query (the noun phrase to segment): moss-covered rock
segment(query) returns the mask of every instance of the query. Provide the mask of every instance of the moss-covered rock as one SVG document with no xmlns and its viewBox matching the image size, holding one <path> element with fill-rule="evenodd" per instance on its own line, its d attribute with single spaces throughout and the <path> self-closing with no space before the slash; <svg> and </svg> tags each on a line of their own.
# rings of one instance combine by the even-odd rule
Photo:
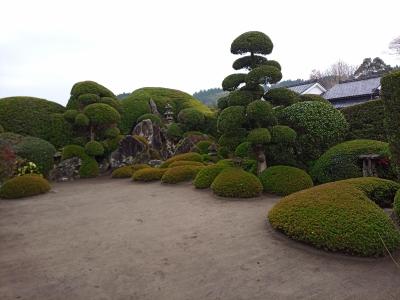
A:
<svg viewBox="0 0 400 300">
<path fill-rule="evenodd" d="M 325 184 L 289 195 L 276 204 L 268 214 L 269 221 L 273 227 L 295 240 L 301 241 L 326 250 L 362 256 L 379 256 L 387 254 L 387 249 L 392 252 L 400 246 L 400 235 L 393 223 L 381 208 L 373 202 L 369 195 L 374 194 L 376 189 L 382 190 L 381 182 L 385 185 L 387 181 L 382 179 L 374 178 L 357 178 Z"/>
<path fill-rule="evenodd" d="M 261 183 L 259 179 L 254 174 L 247 172 L 240 168 L 231 167 L 225 169 L 216 177 L 211 186 L 212 190 L 216 195 L 224 197 L 243 198 L 247 198 L 256 197 L 260 195 L 263 188 Z"/>
<path fill-rule="evenodd" d="M 18 176 L 8 180 L 0 187 L 0 197 L 7 199 L 13 199 L 31 196 L 42 194 L 48 192 L 51 188 L 49 182 L 45 179 L 40 176 L 36 175 L 24 175 L 22 176 Z"/>
<path fill-rule="evenodd" d="M 309 188 L 313 186 L 313 182 L 311 178 L 305 171 L 298 168 L 293 167 L 289 166 L 272 166 L 263 171 L 259 176 L 259 178 L 263 186 L 264 191 L 275 194 L 285 196 L 301 190 Z"/>
</svg>

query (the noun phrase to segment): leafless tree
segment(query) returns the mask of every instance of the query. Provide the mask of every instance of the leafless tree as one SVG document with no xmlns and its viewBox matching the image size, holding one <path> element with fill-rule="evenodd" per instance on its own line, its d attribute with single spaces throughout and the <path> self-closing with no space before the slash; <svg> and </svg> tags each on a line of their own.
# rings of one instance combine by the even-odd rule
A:
<svg viewBox="0 0 400 300">
<path fill-rule="evenodd" d="M 389 45 L 389 49 L 391 50 L 393 54 L 398 55 L 400 55 L 400 36 L 396 38 L 391 41 Z"/>
<path fill-rule="evenodd" d="M 310 75 L 310 79 L 317 80 L 321 83 L 327 88 L 329 88 L 338 83 L 345 80 L 351 79 L 357 67 L 353 65 L 350 65 L 341 60 L 333 64 L 327 69 L 324 71 L 316 70 L 312 70 Z"/>
</svg>

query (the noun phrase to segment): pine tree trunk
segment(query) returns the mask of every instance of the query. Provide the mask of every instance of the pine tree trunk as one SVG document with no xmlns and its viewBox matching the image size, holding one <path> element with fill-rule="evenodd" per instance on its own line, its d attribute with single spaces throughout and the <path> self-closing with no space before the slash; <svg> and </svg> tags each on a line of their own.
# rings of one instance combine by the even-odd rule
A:
<svg viewBox="0 0 400 300">
<path fill-rule="evenodd" d="M 92 126 L 90 126 L 90 140 L 93 141 L 94 141 L 94 135 L 95 137 L 94 132 L 94 127 Z"/>
<path fill-rule="evenodd" d="M 264 150 L 262 146 L 257 146 L 259 147 L 256 147 L 257 169 L 257 173 L 258 175 L 267 168 L 266 158 Z"/>
</svg>

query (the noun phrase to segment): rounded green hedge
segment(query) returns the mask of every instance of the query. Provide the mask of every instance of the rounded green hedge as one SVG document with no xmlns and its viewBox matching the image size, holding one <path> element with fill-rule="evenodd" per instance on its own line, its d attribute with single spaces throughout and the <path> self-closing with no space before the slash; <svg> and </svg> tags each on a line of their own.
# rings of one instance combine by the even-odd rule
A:
<svg viewBox="0 0 400 300">
<path fill-rule="evenodd" d="M 235 155 L 238 157 L 239 157 L 243 158 L 252 156 L 253 152 L 253 148 L 251 143 L 247 141 L 245 142 L 243 142 L 236 147 L 235 151 Z"/>
<path fill-rule="evenodd" d="M 197 130 L 201 128 L 205 121 L 205 117 L 203 113 L 199 111 L 195 108 L 185 108 L 180 111 L 178 115 L 178 119 L 180 123 L 184 126 L 186 130 Z"/>
<path fill-rule="evenodd" d="M 271 40 L 267 35 L 262 32 L 256 31 L 250 31 L 244 33 L 240 35 L 232 42 L 231 47 L 231 54 L 243 54 L 249 52 L 255 54 L 261 54 L 266 55 L 271 53 L 273 48 L 273 44 Z"/>
<path fill-rule="evenodd" d="M 110 90 L 94 81 L 81 81 L 83 82 L 78 82 L 74 84 L 71 90 L 71 96 L 67 105 L 68 110 L 69 109 L 78 109 L 82 106 L 81 105 L 78 100 L 81 95 L 87 94 L 94 95 L 93 97 L 96 97 L 96 100 L 98 99 L 97 97 L 109 97 L 115 99 L 116 99 L 116 97 Z"/>
<path fill-rule="evenodd" d="M 161 179 L 164 174 L 168 169 L 166 168 L 153 168 L 149 167 L 151 168 L 146 168 L 140 169 L 134 172 L 132 177 L 133 181 L 144 181 L 142 182 L 156 181 L 161 180 Z"/>
<path fill-rule="evenodd" d="M 196 161 L 176 161 L 169 164 L 168 168 L 171 168 L 179 166 L 187 166 L 185 165 L 194 166 L 204 166 L 204 164 L 200 162 Z"/>
<path fill-rule="evenodd" d="M 213 143 L 214 142 L 207 140 L 203 140 L 205 141 L 201 141 L 196 144 L 196 148 L 200 154 L 208 154 L 209 152 L 209 148 Z"/>
<path fill-rule="evenodd" d="M 245 82 L 246 76 L 246 74 L 242 73 L 236 73 L 234 74 L 229 75 L 223 80 L 222 85 L 222 87 L 224 91 L 233 91 L 237 89 L 241 84 Z"/>
<path fill-rule="evenodd" d="M 300 97 L 299 94 L 286 88 L 281 87 L 283 88 L 277 88 L 271 89 L 267 92 L 265 94 L 263 97 L 265 100 L 270 102 L 275 106 L 289 106 L 300 101 Z"/>
<path fill-rule="evenodd" d="M 99 96 L 95 94 L 88 93 L 86 94 L 82 94 L 78 96 L 78 102 L 84 106 L 98 102 L 99 102 L 100 98 Z"/>
<path fill-rule="evenodd" d="M 255 123 L 258 127 L 264 127 L 276 124 L 277 121 L 271 104 L 269 102 L 262 100 L 257 100 L 252 102 L 247 106 L 246 111 L 246 115 L 248 120 Z"/>
<path fill-rule="evenodd" d="M 182 165 L 180 166 L 172 167 L 168 168 L 166 172 L 162 175 L 161 182 L 164 183 L 173 184 L 180 183 L 180 182 L 192 180 L 203 167 L 202 166 L 186 165 Z"/>
<path fill-rule="evenodd" d="M 85 148 L 86 153 L 90 156 L 100 156 L 104 154 L 104 149 L 103 145 L 99 142 L 95 141 L 88 141 L 90 142 L 86 143 Z"/>
<path fill-rule="evenodd" d="M 400 235 L 394 224 L 381 208 L 368 197 L 381 187 L 381 182 L 386 185 L 387 180 L 375 178 L 358 178 L 329 183 L 292 194 L 284 198 L 269 211 L 268 218 L 273 227 L 295 240 L 301 241 L 326 250 L 362 256 L 381 256 L 387 254 L 386 247 L 390 251 L 396 250 L 400 245 Z"/>
<path fill-rule="evenodd" d="M 76 114 L 74 122 L 75 125 L 81 127 L 85 127 L 89 125 L 90 121 L 88 117 L 83 113 L 80 113 Z"/>
<path fill-rule="evenodd" d="M 246 106 L 253 101 L 261 98 L 262 94 L 260 95 L 257 91 L 253 91 L 240 89 L 232 92 L 227 96 L 228 98 L 228 105 L 226 106 Z"/>
<path fill-rule="evenodd" d="M 99 174 L 99 167 L 97 162 L 94 158 L 90 157 L 86 157 L 82 160 L 82 164 L 79 170 L 80 179 L 81 178 L 93 178 L 98 176 Z"/>
<path fill-rule="evenodd" d="M 127 166 L 123 166 L 118 168 L 114 170 L 113 171 L 111 175 L 112 178 L 131 178 L 134 172 L 132 166 L 128 165 Z"/>
<path fill-rule="evenodd" d="M 272 128 L 271 132 L 272 140 L 271 138 L 272 143 L 286 145 L 291 145 L 295 143 L 297 137 L 297 133 L 291 128 L 287 126 L 281 125 L 277 125 L 273 127 Z"/>
<path fill-rule="evenodd" d="M 65 108 L 59 104 L 43 99 L 31 97 L 10 97 L 0 99 L 0 123 L 6 132 L 7 131 L 17 133 L 23 135 L 27 135 L 40 138 L 48 141 L 57 147 L 60 147 L 69 143 L 72 137 L 72 129 L 69 123 L 59 115 L 65 113 Z"/>
<path fill-rule="evenodd" d="M 155 124 L 160 125 L 162 122 L 160 117 L 154 114 L 148 113 L 146 114 L 144 114 L 139 117 L 136 122 L 138 123 L 146 119 L 150 119 L 154 125 Z"/>
<path fill-rule="evenodd" d="M 0 138 L 10 143 L 16 155 L 20 157 L 36 164 L 40 172 L 46 176 L 53 167 L 54 163 L 54 157 L 56 150 L 54 146 L 48 142 L 42 139 L 36 137 L 24 136 L 18 134 L 5 132 L 7 133 L 0 134 Z"/>
<path fill-rule="evenodd" d="M 102 103 L 96 103 L 85 106 L 84 113 L 89 119 L 90 121 L 93 125 L 104 125 L 118 123 L 120 120 L 120 114 L 112 107 L 106 104 Z"/>
<path fill-rule="evenodd" d="M 87 156 L 85 150 L 85 148 L 79 145 L 68 145 L 62 148 L 62 160 L 68 159 L 74 157 L 78 157 L 82 159 L 86 157 Z"/>
<path fill-rule="evenodd" d="M 220 114 L 218 118 L 217 125 L 218 130 L 225 133 L 228 132 L 233 132 L 237 129 L 240 128 L 245 121 L 245 111 L 244 107 L 240 106 L 231 106 L 229 107 L 224 109 Z"/>
<path fill-rule="evenodd" d="M 331 105 L 325 103 L 313 101 L 296 103 L 282 110 L 279 114 L 280 124 L 289 126 L 298 133 L 298 138 L 296 144 L 297 152 L 300 153 L 299 160 L 306 164 L 317 158 L 330 147 L 343 140 L 347 132 L 348 124 L 342 113 Z"/>
<path fill-rule="evenodd" d="M 200 170 L 197 174 L 193 182 L 194 186 L 199 189 L 209 188 L 215 179 L 224 168 L 223 166 L 215 165 L 209 165 Z"/>
<path fill-rule="evenodd" d="M 263 186 L 264 191 L 275 194 L 285 196 L 297 192 L 301 190 L 307 189 L 313 186 L 313 182 L 311 178 L 305 171 L 298 168 L 293 167 L 289 166 L 272 166 L 263 171 L 259 176 L 259 178 Z"/>
<path fill-rule="evenodd" d="M 13 199 L 25 197 L 32 196 L 45 193 L 49 191 L 51 187 L 48 181 L 40 176 L 36 175 L 24 175 L 22 176 L 18 176 L 8 180 L 0 187 L 0 197 L 7 199 Z"/>
<path fill-rule="evenodd" d="M 225 169 L 216 177 L 211 186 L 214 193 L 219 196 L 226 197 L 243 198 L 247 198 L 256 197 L 260 195 L 263 189 L 262 185 L 259 179 L 253 174 L 245 171 L 240 168 L 231 167 Z"/>
<path fill-rule="evenodd" d="M 189 152 L 187 153 L 179 154 L 172 157 L 166 160 L 160 167 L 162 168 L 166 168 L 172 163 L 176 161 L 193 161 L 202 162 L 202 157 L 199 153 L 193 152 Z"/>
<path fill-rule="evenodd" d="M 108 138 L 113 139 L 119 136 L 120 135 L 120 131 L 118 127 L 112 127 L 105 130 L 105 136 Z"/>
<path fill-rule="evenodd" d="M 263 145 L 268 144 L 271 140 L 271 135 L 268 129 L 266 128 L 257 128 L 250 131 L 247 137 L 247 141 L 254 145 Z"/>
<path fill-rule="evenodd" d="M 352 140 L 333 146 L 328 150 L 316 161 L 311 169 L 310 173 L 316 183 L 323 183 L 362 176 L 362 163 L 359 159 L 359 155 L 370 154 L 382 154 L 387 152 L 389 148 L 388 144 L 384 142 L 372 140 Z M 381 173 L 380 175 L 384 177 L 385 173 Z"/>
</svg>

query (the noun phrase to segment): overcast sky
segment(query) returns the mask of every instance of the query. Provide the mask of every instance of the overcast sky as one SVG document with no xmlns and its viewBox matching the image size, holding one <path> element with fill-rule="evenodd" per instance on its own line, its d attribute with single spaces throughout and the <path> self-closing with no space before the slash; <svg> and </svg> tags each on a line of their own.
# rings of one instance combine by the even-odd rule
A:
<svg viewBox="0 0 400 300">
<path fill-rule="evenodd" d="M 308 78 L 312 69 L 323 69 L 340 59 L 352 64 L 360 64 L 363 58 L 379 56 L 391 64 L 400 64 L 399 60 L 388 54 L 388 43 L 400 33 L 399 16 L 400 0 L 360 1 L 306 1 L 268 1 L 204 0 L 198 1 L 182 0 L 102 1 L 26 0 L 1 0 L 0 29 L 0 97 L 22 95 L 40 97 L 66 104 L 72 84 L 84 80 L 94 80 L 109 88 L 115 93 L 130 92 L 143 86 L 159 86 L 179 89 L 191 93 L 201 89 L 219 87 L 224 77 L 234 72 L 231 66 L 235 56 L 230 54 L 230 44 L 235 37 L 244 32 L 252 30 L 261 31 L 269 35 L 275 45 L 270 57 L 281 62 L 284 79 Z"/>
</svg>

